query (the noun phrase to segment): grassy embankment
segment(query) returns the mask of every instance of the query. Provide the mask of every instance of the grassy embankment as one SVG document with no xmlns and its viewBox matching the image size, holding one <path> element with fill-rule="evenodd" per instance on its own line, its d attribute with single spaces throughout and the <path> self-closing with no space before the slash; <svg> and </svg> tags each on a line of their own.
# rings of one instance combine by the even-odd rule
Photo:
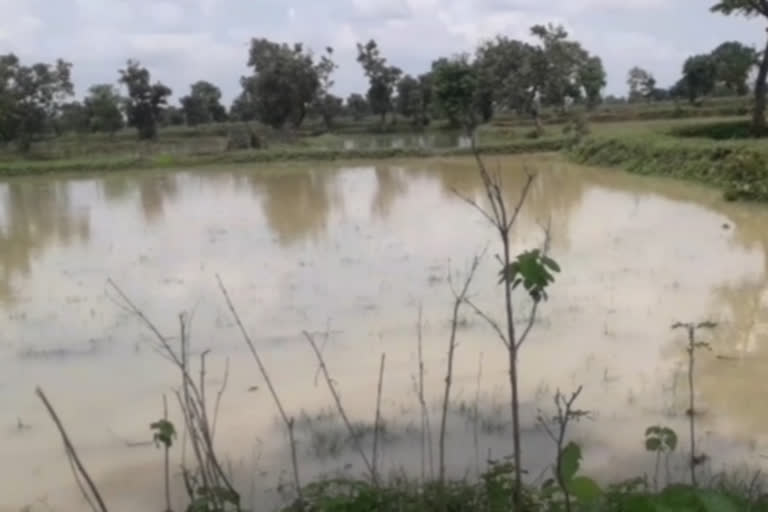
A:
<svg viewBox="0 0 768 512">
<path fill-rule="evenodd" d="M 747 120 L 730 118 L 726 119 L 713 119 L 692 123 L 650 123 L 644 126 L 635 125 L 624 130 L 604 131 L 598 130 L 569 150 L 569 155 L 580 164 L 618 167 L 634 173 L 696 180 L 722 188 L 727 199 L 768 200 L 768 140 L 749 138 L 749 126 Z"/>
</svg>

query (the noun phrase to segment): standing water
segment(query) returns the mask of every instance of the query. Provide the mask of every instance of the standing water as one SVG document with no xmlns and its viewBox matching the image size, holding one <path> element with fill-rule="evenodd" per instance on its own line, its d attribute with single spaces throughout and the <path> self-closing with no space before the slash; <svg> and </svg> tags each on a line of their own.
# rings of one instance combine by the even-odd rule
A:
<svg viewBox="0 0 768 512">
<path fill-rule="evenodd" d="M 290 164 L 267 167 L 165 172 L 114 173 L 73 178 L 37 177 L 0 182 L 0 480 L 3 484 L 0 511 L 83 509 L 57 431 L 32 391 L 39 384 L 53 403 L 111 510 L 158 510 L 163 506 L 162 452 L 152 445 L 149 424 L 162 416 L 162 395 L 169 396 L 171 419 L 180 427 L 174 394 L 179 380 L 171 364 L 157 353 L 152 335 L 122 304 L 105 282 L 111 277 L 164 334 L 176 337 L 179 312 L 190 313 L 193 359 L 209 348 L 206 383 L 210 399 L 223 389 L 215 441 L 248 506 L 268 508 L 279 501 L 282 484 L 289 482 L 287 448 L 276 410 L 215 282 L 219 273 L 262 356 L 289 415 L 295 416 L 302 479 L 337 470 L 359 475 L 363 469 L 349 443 L 302 330 L 315 333 L 348 413 L 359 425 L 373 422 L 380 353 L 387 353 L 382 412 L 386 426 L 381 453 L 383 468 L 421 474 L 419 414 L 414 385 L 417 374 L 417 318 L 422 307 L 425 379 L 434 427 L 438 418 L 452 303 L 448 275 L 459 280 L 474 255 L 489 247 L 471 292 L 475 303 L 500 320 L 502 297 L 497 281 L 497 239 L 481 215 L 453 192 L 483 202 L 484 193 L 472 159 L 438 159 L 367 164 Z M 584 449 L 586 470 L 600 476 L 634 476 L 647 469 L 650 457 L 641 453 L 645 426 L 665 423 L 684 435 L 687 388 L 684 337 L 668 327 L 675 321 L 717 320 L 721 326 L 710 336 L 713 352 L 699 355 L 697 382 L 702 410 L 699 444 L 717 464 L 760 463 L 766 420 L 764 408 L 751 406 L 764 398 L 768 210 L 761 206 L 723 203 L 717 191 L 686 183 L 568 165 L 554 157 L 488 159 L 489 166 L 502 169 L 508 201 L 515 202 L 527 170 L 539 173 L 514 233 L 514 253 L 542 244 L 544 224 L 551 223 L 551 254 L 563 267 L 521 356 L 525 464 L 535 474 L 553 459 L 553 450 L 536 426 L 537 409 L 549 412 L 557 388 L 567 393 L 585 386 L 577 407 L 591 410 L 591 419 L 572 430 Z M 507 377 L 503 345 L 482 320 L 467 309 L 460 319 L 447 459 L 452 475 L 474 474 L 482 460 L 511 454 Z M 183 450 L 178 442 L 172 450 L 174 495 L 180 500 L 182 487 L 177 468 Z M 472 441 L 474 403 L 479 406 L 479 443 Z M 524 322 L 529 305 L 521 299 L 517 307 Z"/>
</svg>

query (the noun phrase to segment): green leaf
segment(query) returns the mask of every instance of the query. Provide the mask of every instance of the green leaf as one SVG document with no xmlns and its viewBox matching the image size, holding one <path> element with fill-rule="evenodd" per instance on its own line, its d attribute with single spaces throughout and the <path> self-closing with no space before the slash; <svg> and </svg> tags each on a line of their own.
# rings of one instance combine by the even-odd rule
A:
<svg viewBox="0 0 768 512">
<path fill-rule="evenodd" d="M 664 428 L 662 433 L 665 443 L 671 452 L 676 449 L 678 442 L 678 436 L 674 430 L 668 428 Z"/>
<path fill-rule="evenodd" d="M 580 466 L 580 461 L 582 457 L 580 447 L 571 441 L 563 450 L 560 455 L 560 467 L 561 477 L 563 481 L 567 482 L 571 481 L 578 470 Z"/>
<path fill-rule="evenodd" d="M 646 437 L 651 435 L 652 434 L 657 435 L 661 434 L 662 430 L 662 428 L 658 426 L 651 426 L 646 429 L 645 435 Z"/>
<path fill-rule="evenodd" d="M 602 495 L 602 491 L 596 482 L 588 477 L 582 476 L 574 477 L 567 486 L 570 493 L 580 501 L 583 502 L 591 502 L 597 500 Z"/>
<path fill-rule="evenodd" d="M 551 258 L 547 256 L 543 256 L 541 259 L 542 263 L 549 268 L 555 272 L 561 272 L 561 269 L 559 265 L 556 261 Z"/>
<path fill-rule="evenodd" d="M 646 451 L 653 452 L 660 450 L 662 444 L 660 439 L 656 437 L 652 437 L 647 439 L 646 440 L 645 445 Z"/>
</svg>

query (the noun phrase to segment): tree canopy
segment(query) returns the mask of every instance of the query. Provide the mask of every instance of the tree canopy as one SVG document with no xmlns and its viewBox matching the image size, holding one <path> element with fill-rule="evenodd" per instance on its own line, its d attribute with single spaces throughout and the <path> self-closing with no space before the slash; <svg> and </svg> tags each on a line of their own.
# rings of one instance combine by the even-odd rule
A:
<svg viewBox="0 0 768 512">
<path fill-rule="evenodd" d="M 181 98 L 180 101 L 186 122 L 190 126 L 215 122 L 221 122 L 227 119 L 226 111 L 220 102 L 222 94 L 219 88 L 209 82 L 201 80 L 191 85 L 190 90 L 190 94 Z"/>
<path fill-rule="evenodd" d="M 357 60 L 363 68 L 365 74 L 369 81 L 369 86 L 367 97 L 371 110 L 375 114 L 381 116 L 382 124 L 386 119 L 386 115 L 393 110 L 392 96 L 396 85 L 403 72 L 400 68 L 388 65 L 386 59 L 381 55 L 378 45 L 373 39 L 364 45 L 360 43 L 357 44 L 358 54 Z"/>
<path fill-rule="evenodd" d="M 57 60 L 55 64 L 37 63 L 30 66 L 23 65 L 15 54 L 0 55 L 0 140 L 16 140 L 21 150 L 28 150 L 33 139 L 45 132 L 48 122 L 56 116 L 66 98 L 73 95 L 73 85 L 71 81 L 71 64 L 62 60 Z"/>
<path fill-rule="evenodd" d="M 167 105 L 167 99 L 172 93 L 171 89 L 159 82 L 154 84 L 150 83 L 151 78 L 148 70 L 140 65 L 138 61 L 129 59 L 125 69 L 120 70 L 120 82 L 127 88 L 128 96 L 125 104 L 129 125 L 136 128 L 141 139 L 151 139 L 156 137 L 157 131 L 157 124 L 161 117 L 162 111 Z"/>
</svg>

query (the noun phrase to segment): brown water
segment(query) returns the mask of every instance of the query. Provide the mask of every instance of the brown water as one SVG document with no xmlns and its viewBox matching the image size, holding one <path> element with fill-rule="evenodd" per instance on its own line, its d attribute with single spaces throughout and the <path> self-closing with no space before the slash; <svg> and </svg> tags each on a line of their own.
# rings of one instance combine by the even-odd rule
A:
<svg viewBox="0 0 768 512">
<path fill-rule="evenodd" d="M 209 397 L 220 387 L 226 358 L 230 359 L 230 376 L 221 406 L 216 444 L 229 461 L 246 503 L 266 507 L 279 500 L 277 487 L 287 481 L 285 441 L 271 400 L 216 288 L 215 274 L 223 278 L 263 356 L 289 413 L 297 417 L 302 477 L 340 470 L 359 474 L 363 466 L 347 446 L 327 388 L 316 377 L 317 364 L 300 331 L 331 332 L 323 351 L 350 415 L 357 421 L 372 423 L 380 353 L 388 354 L 382 407 L 387 426 L 382 462 L 386 469 L 422 474 L 418 411 L 412 382 L 417 371 L 416 328 L 418 307 L 423 305 L 426 384 L 436 426 L 452 300 L 446 276 L 464 271 L 472 256 L 491 244 L 472 291 L 476 302 L 495 316 L 501 312 L 494 235 L 481 217 L 451 191 L 482 199 L 482 190 L 471 160 L 455 159 L 352 164 L 280 165 L 269 167 L 18 179 L 0 183 L 0 454 L 1 510 L 82 510 L 56 430 L 33 393 L 36 384 L 45 388 L 112 510 L 159 510 L 162 505 L 161 451 L 142 444 L 151 438 L 148 424 L 162 415 L 162 396 L 179 383 L 171 365 L 152 350 L 152 338 L 139 322 L 120 307 L 105 283 L 111 277 L 168 335 L 175 333 L 179 311 L 193 311 L 192 342 L 194 350 L 212 349 L 208 364 Z M 675 427 L 686 443 L 685 337 L 669 328 L 674 321 L 718 320 L 721 326 L 710 338 L 713 350 L 698 357 L 699 445 L 712 456 L 711 471 L 738 464 L 761 465 L 766 419 L 766 280 L 768 208 L 722 202 L 717 191 L 688 183 L 571 166 L 551 156 L 491 160 L 503 170 L 509 199 L 515 199 L 526 167 L 539 173 L 514 235 L 515 252 L 541 244 L 541 227 L 551 217 L 553 255 L 564 268 L 521 355 L 526 465 L 535 474 L 551 460 L 553 451 L 536 425 L 536 409 L 551 411 L 552 392 L 585 386 L 578 405 L 593 412 L 591 420 L 576 426 L 572 434 L 583 444 L 587 469 L 600 477 L 632 476 L 649 469 L 653 459 L 641 452 L 645 426 L 661 423 Z M 460 331 L 447 459 L 453 475 L 474 474 L 481 460 L 511 453 L 503 346 L 482 321 L 466 310 Z M 482 420 L 477 446 L 466 410 L 478 394 Z M 182 485 L 174 471 L 176 496 Z"/>
</svg>

